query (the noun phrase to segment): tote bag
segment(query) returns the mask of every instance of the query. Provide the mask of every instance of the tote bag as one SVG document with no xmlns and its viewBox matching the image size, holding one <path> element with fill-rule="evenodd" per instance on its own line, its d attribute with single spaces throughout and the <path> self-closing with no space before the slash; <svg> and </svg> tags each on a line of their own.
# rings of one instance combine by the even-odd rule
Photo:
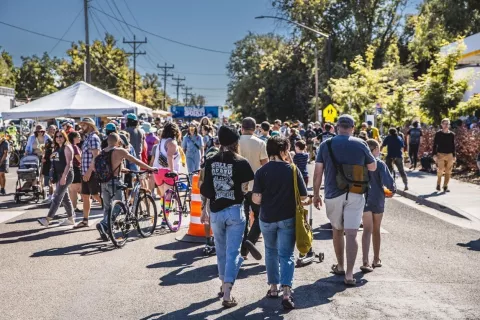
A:
<svg viewBox="0 0 480 320">
<path fill-rule="evenodd" d="M 296 208 L 296 244 L 297 248 L 301 255 L 306 255 L 310 250 L 312 246 L 313 236 L 312 228 L 307 221 L 307 217 L 308 211 L 302 205 L 300 194 L 298 189 L 297 176 L 297 167 L 293 164 L 293 177 L 295 194 Z"/>
</svg>

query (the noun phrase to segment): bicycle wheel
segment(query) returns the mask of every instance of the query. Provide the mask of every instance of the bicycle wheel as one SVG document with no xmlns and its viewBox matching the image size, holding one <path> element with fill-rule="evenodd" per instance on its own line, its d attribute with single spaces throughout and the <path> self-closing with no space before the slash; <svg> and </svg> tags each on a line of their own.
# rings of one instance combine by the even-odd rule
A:
<svg viewBox="0 0 480 320">
<path fill-rule="evenodd" d="M 10 154 L 9 161 L 9 165 L 12 167 L 17 167 L 19 164 L 19 160 L 20 162 L 19 156 L 17 152 L 13 152 Z"/>
<path fill-rule="evenodd" d="M 138 199 L 137 204 L 135 211 L 135 216 L 137 220 L 137 229 L 139 233 L 142 237 L 147 237 L 151 236 L 155 229 L 157 224 L 157 210 L 155 202 L 152 196 L 144 192 L 141 192 Z"/>
<path fill-rule="evenodd" d="M 164 195 L 164 199 L 162 208 L 163 212 L 163 216 L 169 229 L 173 232 L 177 232 L 180 228 L 181 224 L 183 211 L 182 209 L 180 200 L 178 194 L 172 189 L 168 189 Z M 168 198 L 170 200 L 164 200 Z"/>
<path fill-rule="evenodd" d="M 130 223 L 128 220 L 128 210 L 123 202 L 119 200 L 115 200 L 112 205 L 112 208 L 108 214 L 108 226 L 110 238 L 113 244 L 118 248 L 123 247 L 128 237 L 130 227 Z"/>
</svg>

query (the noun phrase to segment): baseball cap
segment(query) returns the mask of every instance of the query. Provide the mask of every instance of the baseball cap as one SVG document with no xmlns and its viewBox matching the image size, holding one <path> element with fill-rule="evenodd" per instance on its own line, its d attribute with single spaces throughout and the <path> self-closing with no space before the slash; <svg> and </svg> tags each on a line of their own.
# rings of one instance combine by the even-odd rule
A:
<svg viewBox="0 0 480 320">
<path fill-rule="evenodd" d="M 126 118 L 132 120 L 136 120 L 134 121 L 138 120 L 137 116 L 135 114 L 131 113 L 127 114 Z"/>
<path fill-rule="evenodd" d="M 368 126 L 369 125 L 372 125 L 373 124 L 372 121 L 368 120 L 370 121 L 367 121 Z"/>
<path fill-rule="evenodd" d="M 338 119 L 338 124 L 339 126 L 348 127 L 354 127 L 355 122 L 353 117 L 351 115 L 345 114 L 343 115 L 341 115 Z"/>
<path fill-rule="evenodd" d="M 109 131 L 115 131 L 117 130 L 116 126 L 112 123 L 108 123 L 106 126 L 106 130 Z"/>
</svg>

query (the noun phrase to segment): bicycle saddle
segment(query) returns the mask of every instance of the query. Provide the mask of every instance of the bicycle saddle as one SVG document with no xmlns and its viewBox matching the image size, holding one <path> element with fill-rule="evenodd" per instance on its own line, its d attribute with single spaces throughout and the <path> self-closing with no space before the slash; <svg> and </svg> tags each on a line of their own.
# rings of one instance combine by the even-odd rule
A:
<svg viewBox="0 0 480 320">
<path fill-rule="evenodd" d="M 179 175 L 177 173 L 173 172 L 168 172 L 170 173 L 166 173 L 165 176 L 167 178 L 175 178 Z"/>
</svg>

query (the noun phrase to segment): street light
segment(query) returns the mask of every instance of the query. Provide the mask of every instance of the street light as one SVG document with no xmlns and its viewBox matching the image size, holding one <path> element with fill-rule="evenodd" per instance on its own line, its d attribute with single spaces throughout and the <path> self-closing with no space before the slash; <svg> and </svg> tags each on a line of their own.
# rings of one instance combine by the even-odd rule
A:
<svg viewBox="0 0 480 320">
<path fill-rule="evenodd" d="M 284 21 L 310 31 L 327 39 L 327 55 L 328 59 L 327 66 L 329 80 L 331 77 L 331 37 L 327 34 L 311 28 L 303 24 L 286 19 L 281 17 L 271 16 L 258 16 L 254 19 L 272 19 Z M 319 120 L 318 113 L 319 109 L 318 104 L 318 51 L 315 46 L 315 120 L 317 121 Z"/>
</svg>

